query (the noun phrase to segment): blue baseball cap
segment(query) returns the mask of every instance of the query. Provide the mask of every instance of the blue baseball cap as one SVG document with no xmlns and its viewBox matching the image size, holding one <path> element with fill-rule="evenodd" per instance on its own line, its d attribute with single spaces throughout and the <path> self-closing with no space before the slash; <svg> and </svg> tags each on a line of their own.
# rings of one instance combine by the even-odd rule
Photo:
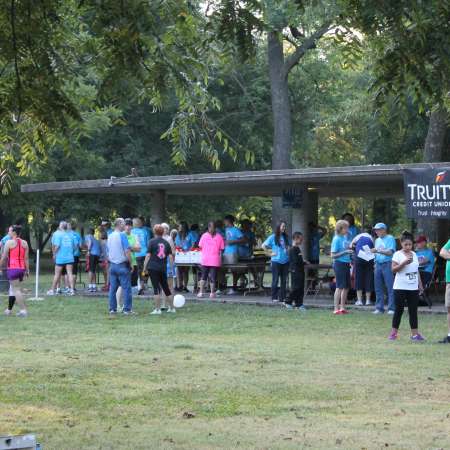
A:
<svg viewBox="0 0 450 450">
<path fill-rule="evenodd" d="M 374 230 L 381 229 L 387 230 L 387 225 L 383 223 L 379 222 L 381 223 L 377 223 L 373 228 Z"/>
</svg>

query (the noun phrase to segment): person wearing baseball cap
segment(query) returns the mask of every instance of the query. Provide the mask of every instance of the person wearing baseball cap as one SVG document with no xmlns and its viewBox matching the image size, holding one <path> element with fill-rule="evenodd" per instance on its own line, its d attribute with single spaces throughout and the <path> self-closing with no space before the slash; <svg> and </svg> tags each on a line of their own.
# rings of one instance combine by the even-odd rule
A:
<svg viewBox="0 0 450 450">
<path fill-rule="evenodd" d="M 392 257 L 396 249 L 396 242 L 394 237 L 387 233 L 387 225 L 379 221 L 373 228 L 377 238 L 374 244 L 374 248 L 370 251 L 375 254 L 375 271 L 374 280 L 376 299 L 374 314 L 384 314 L 385 295 L 383 291 L 387 290 L 388 304 L 388 314 L 394 314 L 395 307 L 394 300 L 393 285 L 394 279 L 392 271 Z"/>
<path fill-rule="evenodd" d="M 419 270 L 422 284 L 425 289 L 431 281 L 434 267 L 435 263 L 435 257 L 434 253 L 432 249 L 427 247 L 427 237 L 424 235 L 420 235 L 416 238 L 415 245 L 416 243 L 415 253 L 417 254 L 419 262 Z"/>
</svg>

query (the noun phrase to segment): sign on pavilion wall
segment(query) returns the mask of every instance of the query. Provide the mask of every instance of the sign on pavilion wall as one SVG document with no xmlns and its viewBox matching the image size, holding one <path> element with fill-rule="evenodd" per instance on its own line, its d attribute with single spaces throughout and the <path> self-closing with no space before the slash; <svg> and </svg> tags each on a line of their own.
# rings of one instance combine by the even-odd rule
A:
<svg viewBox="0 0 450 450">
<path fill-rule="evenodd" d="M 408 218 L 417 219 L 417 218 L 434 219 L 450 219 L 450 168 L 444 168 L 413 169 L 404 169 L 404 183 L 405 201 Z"/>
<path fill-rule="evenodd" d="M 282 207 L 285 208 L 301 209 L 303 202 L 303 190 L 298 188 L 286 188 L 288 189 L 283 189 L 282 194 Z"/>
</svg>

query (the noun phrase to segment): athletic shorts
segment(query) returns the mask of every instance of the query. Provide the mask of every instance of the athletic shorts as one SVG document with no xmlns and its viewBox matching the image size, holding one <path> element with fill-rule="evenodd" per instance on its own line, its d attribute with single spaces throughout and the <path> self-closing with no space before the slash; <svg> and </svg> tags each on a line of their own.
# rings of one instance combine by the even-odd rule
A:
<svg viewBox="0 0 450 450">
<path fill-rule="evenodd" d="M 445 302 L 445 306 L 448 308 L 450 308 L 450 283 L 447 283 L 446 285 Z"/>
<path fill-rule="evenodd" d="M 341 289 L 348 289 L 351 287 L 350 268 L 350 264 L 339 261 L 335 261 L 333 266 L 335 274 L 336 280 L 336 288 Z"/>
<path fill-rule="evenodd" d="M 23 281 L 24 276 L 26 271 L 24 270 L 26 269 L 7 269 L 7 277 L 9 281 L 20 280 L 18 281 Z"/>
<path fill-rule="evenodd" d="M 56 264 L 57 267 L 61 267 L 62 268 L 62 272 L 61 272 L 63 276 L 67 275 L 67 272 L 66 267 L 69 265 L 73 266 L 73 261 L 72 263 L 60 264 Z"/>
</svg>

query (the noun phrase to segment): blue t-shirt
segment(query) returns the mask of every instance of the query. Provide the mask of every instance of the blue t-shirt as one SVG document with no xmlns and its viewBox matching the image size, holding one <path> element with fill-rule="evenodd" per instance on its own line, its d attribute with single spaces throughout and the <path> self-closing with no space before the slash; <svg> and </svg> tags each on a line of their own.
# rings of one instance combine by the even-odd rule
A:
<svg viewBox="0 0 450 450">
<path fill-rule="evenodd" d="M 331 253 L 340 253 L 345 250 L 349 249 L 351 241 L 348 240 L 348 235 L 344 236 L 340 235 L 335 235 L 332 240 L 331 247 Z M 351 262 L 351 255 L 347 253 L 335 258 L 332 260 L 347 263 Z"/>
<path fill-rule="evenodd" d="M 350 225 L 348 230 L 347 237 L 347 239 L 351 242 L 359 233 L 360 235 L 360 231 L 358 227 L 354 225 Z"/>
<path fill-rule="evenodd" d="M 53 234 L 52 244 L 56 247 L 58 247 L 55 260 L 56 264 L 70 264 L 74 262 L 75 241 L 71 232 L 67 231 L 60 231 Z"/>
<path fill-rule="evenodd" d="M 322 231 L 316 230 L 310 234 L 310 259 L 313 261 L 319 261 L 320 257 L 320 239 L 322 239 L 323 235 Z"/>
<path fill-rule="evenodd" d="M 72 236 L 75 244 L 74 256 L 79 257 L 80 255 L 80 248 L 82 244 L 82 239 L 80 233 L 79 233 L 76 231 L 72 230 L 68 232 L 73 235 Z"/>
<path fill-rule="evenodd" d="M 428 263 L 425 265 L 420 265 L 420 270 L 426 272 L 432 273 L 434 266 L 435 260 L 435 256 L 433 250 L 429 248 L 425 248 L 420 250 L 415 250 L 415 252 L 419 260 L 419 265 L 420 263 L 420 257 L 424 257 L 428 259 Z"/>
<path fill-rule="evenodd" d="M 94 236 L 89 234 L 85 236 L 85 242 L 89 249 L 89 253 L 94 256 L 100 256 L 101 252 L 101 248 L 99 240 L 97 240 Z"/>
<path fill-rule="evenodd" d="M 192 241 L 193 236 L 190 231 L 183 240 L 179 232 L 177 235 L 175 241 L 175 245 L 180 248 L 184 251 L 188 251 L 191 249 L 195 242 Z"/>
<path fill-rule="evenodd" d="M 238 253 L 239 257 L 248 258 L 252 256 L 253 254 L 253 249 L 255 241 L 255 236 L 254 232 L 250 231 L 242 231 L 241 229 L 241 231 L 243 235 L 247 240 L 244 244 L 240 244 L 238 247 Z"/>
<path fill-rule="evenodd" d="M 242 232 L 237 227 L 233 226 L 231 227 L 226 227 L 225 230 L 225 237 L 226 241 L 232 241 L 241 239 L 243 236 Z M 237 254 L 239 245 L 237 244 L 225 244 L 224 254 Z"/>
<path fill-rule="evenodd" d="M 200 238 L 200 236 L 198 232 L 196 231 L 190 231 L 189 233 L 191 241 L 193 246 L 198 245 Z"/>
<path fill-rule="evenodd" d="M 380 264 L 390 262 L 392 261 L 392 257 L 396 250 L 396 243 L 394 237 L 391 235 L 387 235 L 382 238 L 378 237 L 375 241 L 375 247 L 377 250 L 380 249 L 386 250 L 390 249 L 392 252 L 392 254 L 388 256 L 386 255 L 376 253 L 375 258 L 376 263 Z"/>
<path fill-rule="evenodd" d="M 281 264 L 285 264 L 289 262 L 289 258 L 288 251 L 289 242 L 286 242 L 284 236 L 280 236 L 279 245 L 276 244 L 275 239 L 275 234 L 271 234 L 262 245 L 271 249 L 274 254 L 271 258 L 271 261 Z"/>
<path fill-rule="evenodd" d="M 147 253 L 147 249 L 150 238 L 149 236 L 148 229 L 143 227 L 132 228 L 131 233 L 136 236 L 139 241 L 139 242 L 141 249 L 139 252 L 135 252 L 135 256 L 138 257 L 145 257 Z"/>
</svg>

